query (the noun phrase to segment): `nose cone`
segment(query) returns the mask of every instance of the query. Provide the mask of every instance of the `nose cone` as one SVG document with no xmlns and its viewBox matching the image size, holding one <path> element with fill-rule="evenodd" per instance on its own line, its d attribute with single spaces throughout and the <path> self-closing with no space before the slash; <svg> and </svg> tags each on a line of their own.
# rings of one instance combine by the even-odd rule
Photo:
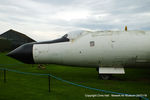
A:
<svg viewBox="0 0 150 100">
<path fill-rule="evenodd" d="M 25 44 L 8 53 L 7 56 L 14 58 L 22 62 L 30 64 L 34 64 L 33 55 L 32 51 L 33 53 L 33 44 L 31 43 L 29 44 Z"/>
</svg>

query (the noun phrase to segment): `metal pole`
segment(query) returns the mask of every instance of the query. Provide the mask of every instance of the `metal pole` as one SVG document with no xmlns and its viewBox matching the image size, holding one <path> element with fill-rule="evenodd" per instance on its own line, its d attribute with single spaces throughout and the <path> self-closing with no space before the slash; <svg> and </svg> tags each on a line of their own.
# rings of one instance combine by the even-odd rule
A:
<svg viewBox="0 0 150 100">
<path fill-rule="evenodd" d="M 139 97 L 139 100 L 142 100 L 142 97 Z"/>
<path fill-rule="evenodd" d="M 6 83 L 6 69 L 4 69 L 4 83 Z"/>
<path fill-rule="evenodd" d="M 2 71 L 0 69 L 0 80 L 1 82 Z"/>
<path fill-rule="evenodd" d="M 50 75 L 48 75 L 48 81 L 49 85 L 48 83 L 49 87 L 48 86 L 49 89 L 49 93 L 50 91 Z"/>
</svg>

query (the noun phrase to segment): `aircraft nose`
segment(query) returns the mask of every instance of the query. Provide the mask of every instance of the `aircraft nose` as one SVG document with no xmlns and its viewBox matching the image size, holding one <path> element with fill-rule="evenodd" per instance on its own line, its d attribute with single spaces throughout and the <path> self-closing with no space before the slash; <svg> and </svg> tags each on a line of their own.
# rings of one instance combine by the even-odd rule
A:
<svg viewBox="0 0 150 100">
<path fill-rule="evenodd" d="M 32 64 L 34 64 L 33 55 L 32 51 L 33 53 L 33 44 L 31 43 L 27 43 L 29 44 L 25 44 L 8 53 L 7 56 L 14 58 L 25 63 Z"/>
</svg>

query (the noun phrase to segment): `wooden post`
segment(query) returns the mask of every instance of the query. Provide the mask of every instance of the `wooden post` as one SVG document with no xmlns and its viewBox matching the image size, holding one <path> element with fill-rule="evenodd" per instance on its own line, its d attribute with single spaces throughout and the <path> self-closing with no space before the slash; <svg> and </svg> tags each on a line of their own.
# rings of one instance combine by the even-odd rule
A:
<svg viewBox="0 0 150 100">
<path fill-rule="evenodd" d="M 6 83 L 6 69 L 4 69 L 4 83 Z"/>
<path fill-rule="evenodd" d="M 48 81 L 49 85 L 48 83 L 49 87 L 48 86 L 49 89 L 49 93 L 50 91 L 50 75 L 48 75 Z"/>
</svg>

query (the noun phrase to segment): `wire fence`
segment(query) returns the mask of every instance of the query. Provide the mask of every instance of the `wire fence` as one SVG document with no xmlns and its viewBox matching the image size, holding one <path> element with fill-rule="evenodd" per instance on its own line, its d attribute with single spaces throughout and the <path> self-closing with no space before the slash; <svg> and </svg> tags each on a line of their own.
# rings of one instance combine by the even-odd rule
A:
<svg viewBox="0 0 150 100">
<path fill-rule="evenodd" d="M 69 84 L 79 87 L 85 88 L 91 90 L 93 90 L 106 93 L 113 94 L 122 95 L 127 96 L 127 97 L 132 95 L 133 96 L 139 98 L 140 100 L 144 99 L 142 100 L 149 100 L 149 99 L 143 96 L 139 96 L 132 94 L 122 93 L 110 91 L 101 89 L 94 88 L 79 84 L 69 81 L 63 79 L 59 77 L 57 77 L 51 74 L 44 74 L 36 73 L 24 72 L 11 69 L 5 68 L 0 68 L 0 70 L 3 70 L 4 72 L 4 82 L 6 82 L 6 71 L 15 72 L 16 73 L 29 75 L 44 76 L 48 76 L 49 84 L 49 93 L 50 91 L 50 77 L 54 78 L 55 79 Z M 9 63 L 8 65 L 10 65 Z"/>
</svg>

